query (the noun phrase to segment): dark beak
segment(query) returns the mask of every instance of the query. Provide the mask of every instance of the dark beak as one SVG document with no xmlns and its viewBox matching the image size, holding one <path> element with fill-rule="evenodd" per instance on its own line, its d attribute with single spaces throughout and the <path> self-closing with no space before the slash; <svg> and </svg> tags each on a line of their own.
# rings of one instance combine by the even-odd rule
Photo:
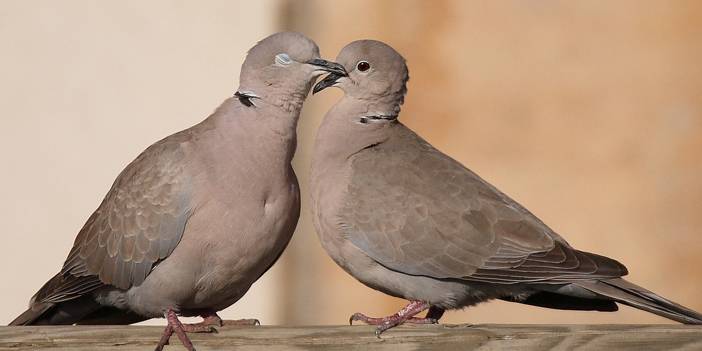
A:
<svg viewBox="0 0 702 351">
<path fill-rule="evenodd" d="M 335 62 L 328 61 L 321 59 L 314 59 L 307 62 L 309 64 L 320 67 L 323 70 L 330 73 L 322 80 L 314 86 L 313 93 L 314 94 L 330 86 L 334 85 L 339 78 L 349 76 L 345 69 L 342 65 Z"/>
<path fill-rule="evenodd" d="M 313 59 L 307 62 L 307 63 L 318 67 L 322 70 L 328 72 L 338 74 L 345 76 L 347 75 L 345 68 L 340 64 L 333 62 L 321 59 Z"/>
<path fill-rule="evenodd" d="M 337 83 L 337 80 L 343 77 L 347 76 L 347 74 L 330 73 L 315 85 L 313 89 L 313 94 L 315 94 L 327 88 L 332 86 Z"/>
</svg>

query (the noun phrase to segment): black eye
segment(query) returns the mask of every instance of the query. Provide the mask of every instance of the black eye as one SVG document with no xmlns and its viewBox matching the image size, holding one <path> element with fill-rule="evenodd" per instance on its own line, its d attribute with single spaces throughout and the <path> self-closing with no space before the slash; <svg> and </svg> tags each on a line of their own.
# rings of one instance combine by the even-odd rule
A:
<svg viewBox="0 0 702 351">
<path fill-rule="evenodd" d="M 362 72 L 364 72 L 370 69 L 370 64 L 366 61 L 359 61 L 357 65 L 357 69 Z"/>
</svg>

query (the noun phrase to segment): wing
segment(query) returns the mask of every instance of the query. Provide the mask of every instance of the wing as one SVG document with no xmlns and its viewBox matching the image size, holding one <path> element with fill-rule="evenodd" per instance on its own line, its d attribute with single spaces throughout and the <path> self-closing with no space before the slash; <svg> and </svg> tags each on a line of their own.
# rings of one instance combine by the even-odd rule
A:
<svg viewBox="0 0 702 351">
<path fill-rule="evenodd" d="M 100 282 L 124 289 L 141 284 L 156 263 L 170 255 L 181 239 L 190 211 L 190 183 L 184 167 L 184 153 L 182 143 L 188 140 L 188 132 L 184 131 L 162 140 L 148 148 L 121 172 L 99 207 L 90 217 L 78 235 L 60 274 L 65 276 L 82 277 L 98 276 Z M 73 291 L 83 294 L 86 290 L 72 287 Z M 87 280 L 94 284 L 95 279 Z"/>
<path fill-rule="evenodd" d="M 344 205 L 339 218 L 342 229 L 350 241 L 379 263 L 389 268 L 406 274 L 497 283 L 510 283 L 567 280 L 585 278 L 620 276 L 627 273 L 625 268 L 614 260 L 572 249 L 567 243 L 527 210 L 459 163 L 434 148 L 402 125 L 398 124 L 398 133 L 385 142 L 366 149 L 352 156 L 352 175 Z"/>
</svg>

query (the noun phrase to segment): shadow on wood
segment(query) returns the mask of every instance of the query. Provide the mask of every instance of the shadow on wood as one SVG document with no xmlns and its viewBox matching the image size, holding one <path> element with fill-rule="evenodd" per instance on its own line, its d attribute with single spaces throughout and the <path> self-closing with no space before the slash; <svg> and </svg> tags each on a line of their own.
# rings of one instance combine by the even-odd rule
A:
<svg viewBox="0 0 702 351">
<path fill-rule="evenodd" d="M 574 350 L 702 350 L 702 327 L 679 325 L 432 325 L 427 326 L 404 326 L 387 331 L 381 339 L 376 338 L 371 326 L 327 326 L 293 327 L 266 326 L 237 328 L 231 327 L 220 328 L 218 334 L 189 334 L 198 351 L 215 350 L 264 350 L 268 351 L 285 350 Z M 153 350 L 162 332 L 162 328 L 154 326 L 42 326 L 38 327 L 0 327 L 0 350 Z M 165 350 L 184 350 L 178 339 L 174 338 Z"/>
</svg>

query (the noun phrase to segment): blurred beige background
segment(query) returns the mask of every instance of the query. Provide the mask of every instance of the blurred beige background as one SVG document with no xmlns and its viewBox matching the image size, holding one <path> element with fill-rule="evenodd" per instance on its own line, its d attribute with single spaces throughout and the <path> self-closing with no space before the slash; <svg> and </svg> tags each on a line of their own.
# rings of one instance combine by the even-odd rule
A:
<svg viewBox="0 0 702 351">
<path fill-rule="evenodd" d="M 237 88 L 238 70 L 247 49 L 264 36 L 283 29 L 302 31 L 317 41 L 325 57 L 333 58 L 346 43 L 362 37 L 387 41 L 407 58 L 412 79 L 401 119 L 446 153 L 454 157 L 521 202 L 578 248 L 617 258 L 629 267 L 631 280 L 698 310 L 702 310 L 702 182 L 702 3 L 695 1 L 370 1 L 149 1 L 105 2 L 81 1 L 0 1 L 0 130 L 2 251 L 0 266 L 6 284 L 0 302 L 0 323 L 6 323 L 23 311 L 30 296 L 61 267 L 76 233 L 108 189 L 118 172 L 150 143 L 201 120 Z M 240 301 L 222 314 L 229 318 L 258 317 L 266 324 L 342 324 L 356 310 L 375 315 L 394 313 L 404 302 L 366 288 L 338 268 L 322 251 L 311 224 L 306 182 L 313 135 L 324 113 L 340 95 L 340 91 L 330 90 L 309 99 L 303 112 L 295 165 L 303 190 L 303 213 L 293 241 L 279 263 Z M 474 308 L 448 313 L 443 322 L 546 323 L 662 323 L 664 319 L 624 307 L 619 313 L 564 312 L 493 301 Z"/>
</svg>

